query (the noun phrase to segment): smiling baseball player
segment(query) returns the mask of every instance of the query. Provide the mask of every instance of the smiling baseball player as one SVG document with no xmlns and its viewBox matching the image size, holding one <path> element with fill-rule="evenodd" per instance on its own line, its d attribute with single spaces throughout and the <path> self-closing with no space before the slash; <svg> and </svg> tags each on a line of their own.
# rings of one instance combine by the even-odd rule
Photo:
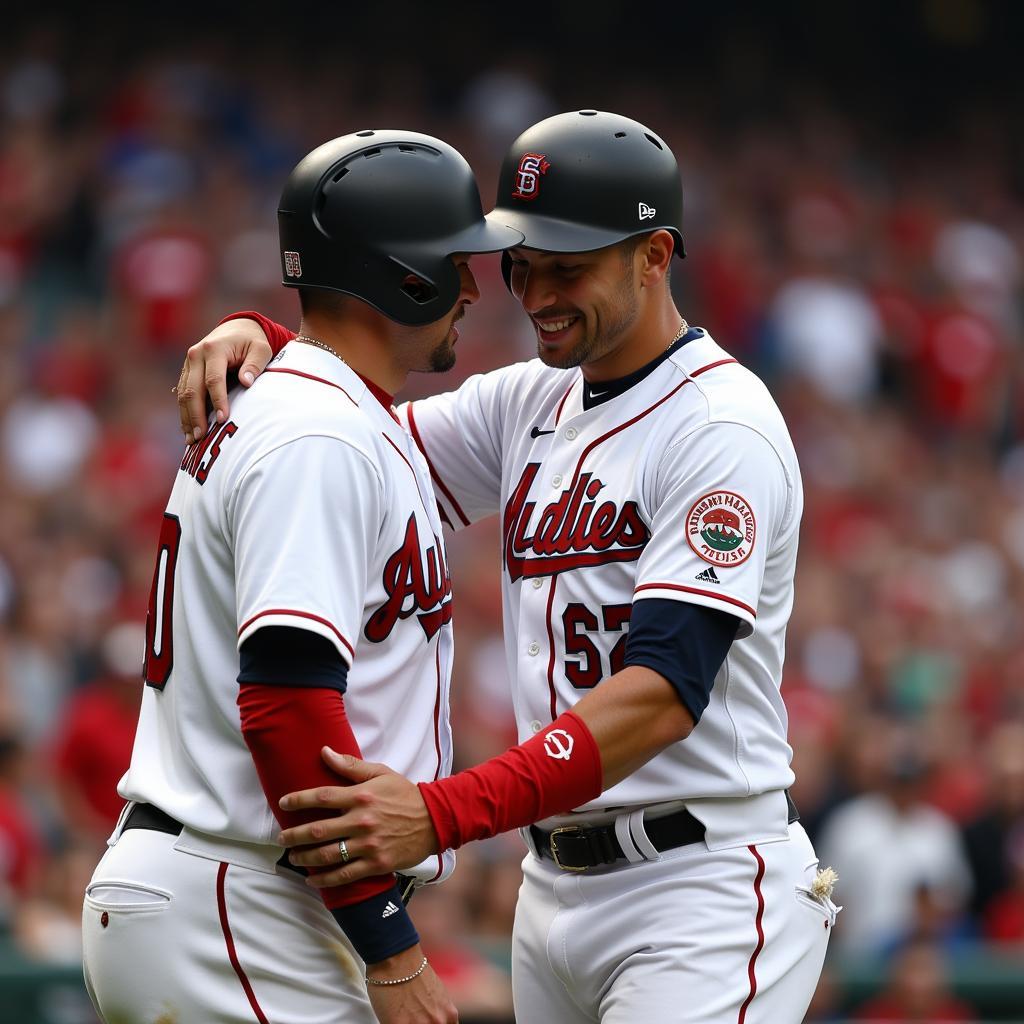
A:
<svg viewBox="0 0 1024 1024">
<path fill-rule="evenodd" d="M 475 179 L 462 156 L 441 141 L 409 132 L 364 131 L 314 149 L 294 170 L 281 196 L 280 223 L 284 284 L 302 288 L 303 332 L 285 347 L 253 388 L 186 450 L 164 514 L 147 624 L 144 698 L 130 767 L 118 790 L 130 802 L 86 891 L 83 914 L 84 972 L 96 1008 L 105 1021 L 241 1022 L 451 1024 L 457 1013 L 424 956 L 393 874 L 324 890 L 322 902 L 285 861 L 275 840 L 281 825 L 309 819 L 279 811 L 282 793 L 326 776 L 316 751 L 323 741 L 387 758 L 416 780 L 434 780 L 451 769 L 448 697 L 453 650 L 450 583 L 439 514 L 425 460 L 391 409 L 391 396 L 409 372 L 445 370 L 452 364 L 456 321 L 478 294 L 465 254 L 500 249 L 522 235 L 484 221 Z M 452 853 L 437 850 L 410 873 L 425 881 L 439 880 L 452 870 Z"/>
<path fill-rule="evenodd" d="M 504 632 L 521 745 L 478 767 L 417 788 L 382 767 L 327 759 L 349 778 L 370 780 L 352 790 L 313 789 L 285 799 L 289 808 L 337 807 L 348 812 L 325 825 L 287 830 L 287 845 L 334 840 L 292 857 L 310 866 L 337 863 L 340 837 L 355 859 L 323 879 L 349 879 L 421 857 L 424 852 L 520 826 L 530 848 L 516 916 L 513 961 L 517 1018 L 533 1022 L 799 1022 L 813 994 L 836 913 L 829 885 L 786 792 L 793 779 L 780 684 L 802 506 L 799 467 L 783 420 L 766 387 L 701 329 L 687 326 L 672 301 L 667 281 L 673 254 L 682 256 L 682 198 L 676 161 L 664 141 L 636 122 L 612 114 L 582 111 L 545 120 L 520 136 L 504 159 L 493 221 L 521 229 L 526 241 L 503 256 L 506 281 L 536 327 L 539 359 L 471 378 L 456 392 L 416 402 L 399 410 L 430 464 L 441 507 L 456 528 L 497 512 L 501 517 Z M 239 338 L 251 339 L 254 325 L 226 326 L 190 358 L 238 362 Z M 259 319 L 276 348 L 291 333 Z M 576 811 L 556 814 L 570 796 Z"/>
</svg>

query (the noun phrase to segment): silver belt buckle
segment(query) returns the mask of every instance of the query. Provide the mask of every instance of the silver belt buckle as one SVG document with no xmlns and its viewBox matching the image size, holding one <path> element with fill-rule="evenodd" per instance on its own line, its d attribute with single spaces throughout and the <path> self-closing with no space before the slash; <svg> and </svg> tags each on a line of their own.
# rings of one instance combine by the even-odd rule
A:
<svg viewBox="0 0 1024 1024">
<path fill-rule="evenodd" d="M 581 826 L 565 826 L 553 829 L 549 836 L 549 844 L 554 862 L 558 868 L 564 871 L 577 872 L 586 872 L 587 866 L 578 866 L 563 864 L 559 858 L 556 836 L 566 833 L 582 833 L 583 830 Z"/>
</svg>

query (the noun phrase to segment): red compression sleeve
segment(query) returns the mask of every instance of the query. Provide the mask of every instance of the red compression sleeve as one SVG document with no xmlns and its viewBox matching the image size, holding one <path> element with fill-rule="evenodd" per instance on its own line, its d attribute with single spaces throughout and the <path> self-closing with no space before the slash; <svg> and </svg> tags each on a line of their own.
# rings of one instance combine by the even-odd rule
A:
<svg viewBox="0 0 1024 1024">
<path fill-rule="evenodd" d="M 324 810 L 284 812 L 277 802 L 285 793 L 321 785 L 337 786 L 347 784 L 325 766 L 320 757 L 321 746 L 328 745 L 337 751 L 361 757 L 360 748 L 346 716 L 342 693 L 331 689 L 242 683 L 238 697 L 243 735 L 254 761 L 266 797 L 280 825 L 285 828 L 331 816 Z M 362 902 L 394 886 L 394 875 L 364 879 L 347 885 L 319 890 L 328 908 L 332 909 Z"/>
<path fill-rule="evenodd" d="M 258 312 L 254 311 L 243 311 L 230 314 L 222 319 L 218 325 L 236 319 L 251 319 L 257 321 L 271 345 L 272 350 L 275 355 L 282 349 L 287 342 L 294 339 L 296 332 L 290 330 Z"/>
<path fill-rule="evenodd" d="M 599 748 L 586 724 L 571 711 L 567 711 L 547 728 L 529 740 L 476 767 L 433 782 L 418 784 L 440 841 L 439 849 L 456 848 L 471 840 L 487 838 L 508 830 L 528 825 L 554 814 L 564 813 L 595 798 L 602 792 L 602 772 Z"/>
</svg>

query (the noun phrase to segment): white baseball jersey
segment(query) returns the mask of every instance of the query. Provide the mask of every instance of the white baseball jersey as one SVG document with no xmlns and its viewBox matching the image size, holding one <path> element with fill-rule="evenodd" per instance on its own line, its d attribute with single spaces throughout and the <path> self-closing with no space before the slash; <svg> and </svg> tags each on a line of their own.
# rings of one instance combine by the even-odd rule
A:
<svg viewBox="0 0 1024 1024">
<path fill-rule="evenodd" d="M 588 812 L 669 801 L 743 797 L 785 789 L 792 781 L 786 712 L 780 693 L 785 628 L 791 610 L 802 493 L 798 464 L 784 420 L 763 383 L 701 331 L 629 390 L 588 410 L 582 405 L 583 379 L 579 369 L 558 370 L 533 360 L 469 379 L 458 391 L 414 403 L 399 410 L 430 461 L 440 503 L 455 526 L 501 511 L 505 641 L 520 738 L 526 739 L 583 697 L 588 689 L 623 666 L 631 607 L 635 601 L 658 598 L 690 602 L 728 612 L 742 624 L 715 682 L 709 704 L 693 732 L 582 809 Z"/>
<path fill-rule="evenodd" d="M 439 515 L 425 462 L 408 433 L 347 365 L 329 353 L 295 341 L 284 348 L 250 390 L 232 395 L 231 418 L 186 451 L 165 514 L 147 633 L 146 686 L 131 764 L 118 789 L 125 798 L 152 803 L 197 832 L 243 844 L 272 844 L 279 829 L 241 732 L 237 703 L 240 644 L 262 626 L 294 626 L 326 636 L 349 666 L 346 712 L 365 759 L 385 762 L 416 782 L 449 773 L 452 753 L 447 707 L 453 650 L 450 583 Z M 428 862 L 418 874 L 430 879 L 448 872 L 452 854 Z"/>
</svg>

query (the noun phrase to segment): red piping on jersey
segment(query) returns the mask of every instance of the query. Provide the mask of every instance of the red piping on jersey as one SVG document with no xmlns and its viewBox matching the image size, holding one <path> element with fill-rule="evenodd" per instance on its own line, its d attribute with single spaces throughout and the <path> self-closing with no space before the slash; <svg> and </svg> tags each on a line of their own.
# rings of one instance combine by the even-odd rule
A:
<svg viewBox="0 0 1024 1024">
<path fill-rule="evenodd" d="M 225 941 L 230 962 L 240 982 L 259 1024 L 269 1024 L 268 1020 L 261 1008 L 257 1000 L 251 984 L 239 962 L 232 934 L 229 926 L 226 902 L 225 883 L 228 863 L 220 861 L 217 878 L 217 900 L 220 922 Z"/>
<path fill-rule="evenodd" d="M 690 374 L 690 378 L 694 378 L 710 370 L 722 365 L 739 362 L 735 358 L 729 357 L 706 365 L 702 367 Z"/>
<path fill-rule="evenodd" d="M 434 738 L 437 763 L 434 775 L 435 782 L 439 777 L 442 763 L 440 743 L 440 709 L 442 697 L 442 685 L 440 663 L 440 641 L 435 647 L 435 661 L 437 685 L 433 717 L 434 721 Z"/>
<path fill-rule="evenodd" d="M 390 444 L 395 451 L 402 459 L 413 474 L 414 478 L 416 478 L 416 474 L 408 460 L 392 439 L 382 432 L 382 437 Z"/>
<path fill-rule="evenodd" d="M 738 362 L 733 358 L 727 358 L 707 365 L 698 369 L 654 404 L 633 418 L 619 425 L 593 441 L 586 447 L 579 458 L 572 480 L 571 488 L 577 480 L 584 461 L 588 454 L 607 439 L 645 417 L 674 395 L 692 379 L 714 368 L 725 364 Z"/>
<path fill-rule="evenodd" d="M 763 918 L 765 903 L 761 885 L 765 872 L 765 862 L 754 845 L 749 845 L 748 849 L 757 861 L 758 868 L 754 881 L 754 890 L 757 901 L 757 911 L 755 921 L 757 936 L 757 943 L 748 963 L 749 993 L 741 1007 L 738 1015 L 737 1024 L 744 1024 L 747 1010 L 757 991 L 757 984 L 755 970 L 756 960 L 764 945 L 765 941 L 763 926 Z"/>
<path fill-rule="evenodd" d="M 354 657 L 354 648 L 349 642 L 329 620 L 311 613 L 290 609 L 267 609 L 253 616 L 242 625 L 237 632 L 239 636 L 255 621 L 262 617 L 272 615 L 286 615 L 310 619 L 326 626 L 335 634 L 343 645 L 349 652 L 350 656 Z"/>
<path fill-rule="evenodd" d="M 739 607 L 747 612 L 756 619 L 756 611 L 741 601 L 723 594 L 671 583 L 648 583 L 637 587 L 634 594 L 644 590 L 657 589 L 669 589 L 704 596 Z"/>
<path fill-rule="evenodd" d="M 434 731 L 435 749 L 437 757 L 437 764 L 434 775 L 434 782 L 440 777 L 442 762 L 440 739 L 440 715 L 442 696 L 442 680 L 440 664 L 440 639 L 435 648 L 435 660 L 437 684 L 434 712 Z M 437 855 L 438 870 L 430 881 L 435 883 L 443 873 L 444 867 L 443 852 L 439 852 Z"/>
<path fill-rule="evenodd" d="M 382 432 L 384 438 L 406 464 L 413 476 L 414 480 L 421 503 L 426 511 L 427 504 L 420 488 L 419 478 L 408 459 L 391 438 Z"/>
<path fill-rule="evenodd" d="M 465 526 L 471 525 L 469 520 L 448 488 L 438 474 L 426 450 L 415 422 L 412 404 L 410 403 L 407 408 L 410 431 L 417 446 L 425 458 L 432 478 L 450 503 L 453 510 Z"/>
<path fill-rule="evenodd" d="M 420 487 L 420 479 L 409 461 L 404 454 L 397 446 L 391 438 L 382 433 L 382 435 L 406 464 L 409 468 L 413 476 L 421 503 L 426 512 L 428 508 L 428 503 Z M 443 507 L 438 504 L 435 496 L 432 495 L 434 506 L 442 522 L 452 528 L 452 524 Z M 438 542 L 440 545 L 440 538 Z"/>
<path fill-rule="evenodd" d="M 546 614 L 547 631 L 549 642 L 549 659 L 547 677 L 550 696 L 550 713 L 552 722 L 557 718 L 556 699 L 556 692 L 554 680 L 555 649 L 552 620 L 551 616 L 558 575 L 556 574 L 551 577 L 551 586 L 549 592 Z"/>
<path fill-rule="evenodd" d="M 325 379 L 298 370 L 285 368 L 270 368 L 263 371 L 264 374 L 271 373 L 275 373 L 290 374 L 321 383 L 334 388 L 342 392 L 352 403 L 358 407 L 358 403 L 350 396 L 346 390 L 339 385 Z"/>
<path fill-rule="evenodd" d="M 561 413 L 567 399 L 575 383 L 575 379 L 565 393 L 557 408 L 554 422 L 556 426 L 558 425 Z"/>
</svg>

